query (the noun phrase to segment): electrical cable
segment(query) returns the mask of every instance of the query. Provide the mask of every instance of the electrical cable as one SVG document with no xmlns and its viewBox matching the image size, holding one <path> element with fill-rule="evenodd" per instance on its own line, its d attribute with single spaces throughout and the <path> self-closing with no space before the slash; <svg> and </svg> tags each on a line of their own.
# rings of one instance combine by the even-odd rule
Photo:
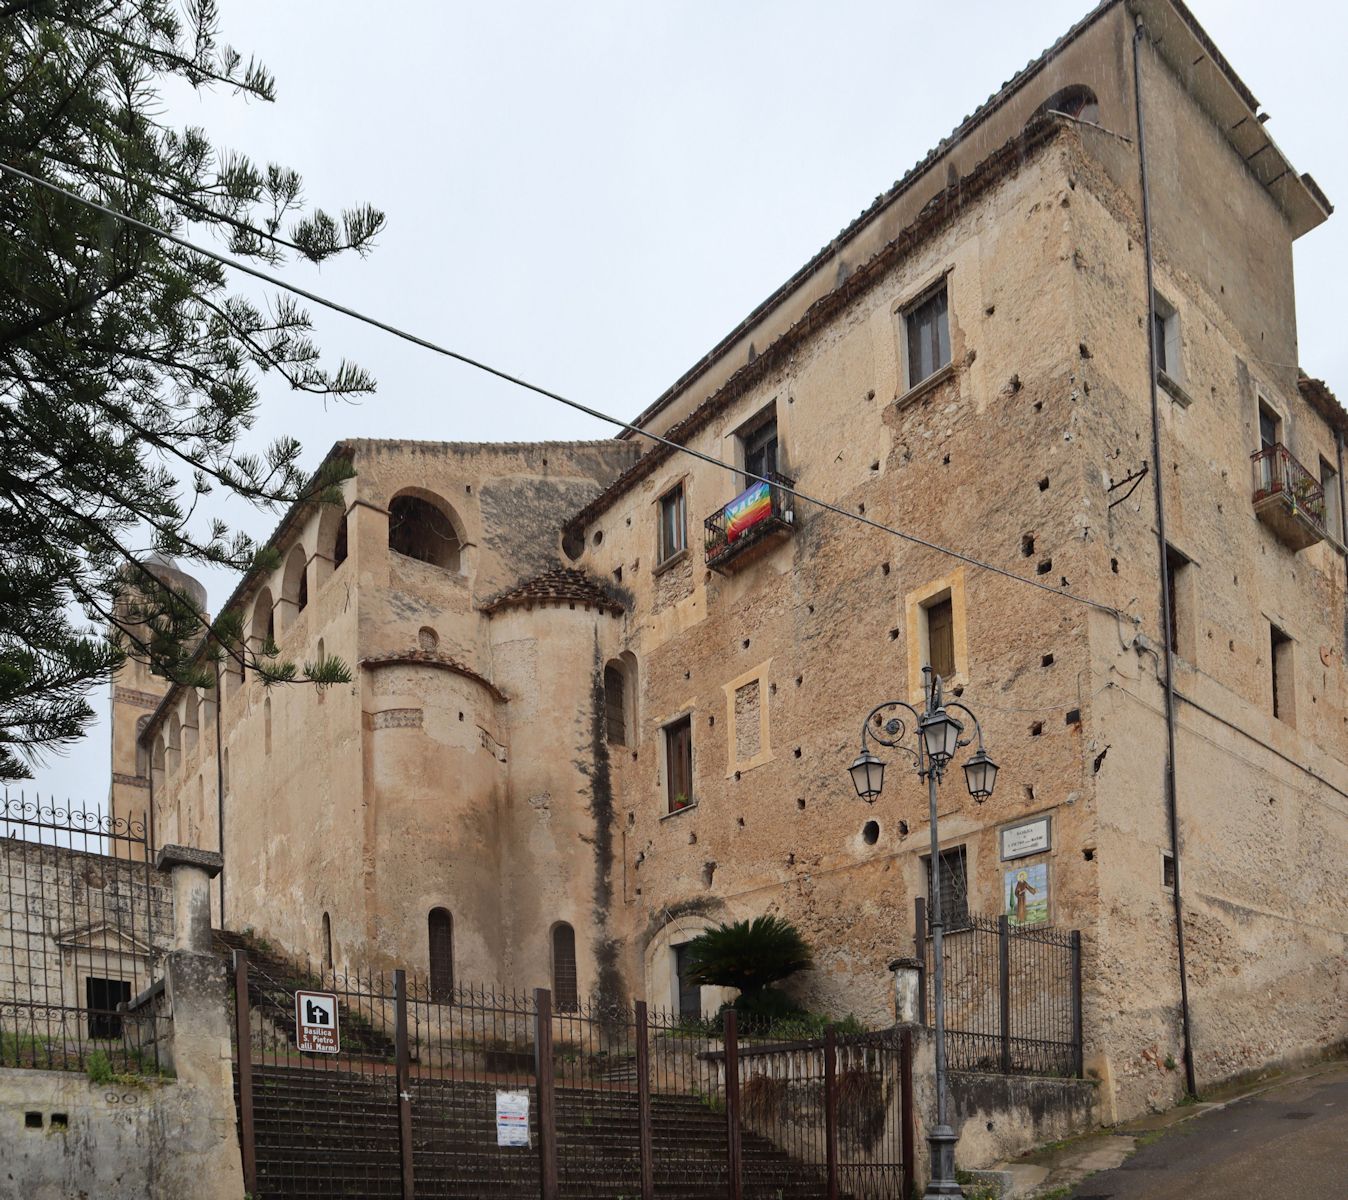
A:
<svg viewBox="0 0 1348 1200">
<path fill-rule="evenodd" d="M 1047 593 L 1135 622 L 1135 618 L 1109 605 L 1032 579 L 816 498 L 785 485 L 735 467 L 698 450 L 628 422 L 365 313 L 288 282 L 275 275 L 195 243 L 33 175 L 6 162 L 0 161 L 0 171 L 32 184 L 175 245 L 357 321 L 592 417 L 718 468 L 776 488 L 798 500 L 952 558 L 968 565 L 1036 588 Z"/>
</svg>

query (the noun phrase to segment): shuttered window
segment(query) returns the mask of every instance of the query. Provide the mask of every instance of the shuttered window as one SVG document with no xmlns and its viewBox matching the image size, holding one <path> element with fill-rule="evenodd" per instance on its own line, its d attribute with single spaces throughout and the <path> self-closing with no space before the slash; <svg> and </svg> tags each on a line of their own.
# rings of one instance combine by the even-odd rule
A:
<svg viewBox="0 0 1348 1200">
<path fill-rule="evenodd" d="M 669 812 L 673 812 L 693 804 L 692 748 L 691 716 L 685 716 L 665 727 L 667 794 Z"/>
<path fill-rule="evenodd" d="M 441 908 L 431 909 L 428 919 L 428 928 L 431 999 L 436 1002 L 447 1002 L 452 999 L 453 987 L 452 919 L 448 910 Z"/>
<path fill-rule="evenodd" d="M 560 922 L 554 927 L 552 936 L 553 996 L 555 1009 L 559 1012 L 575 1012 L 579 1006 L 578 983 L 574 931 L 572 926 L 564 922 Z"/>
<path fill-rule="evenodd" d="M 925 608 L 927 625 L 928 662 L 935 673 L 943 678 L 952 677 L 956 672 L 953 629 L 953 610 L 951 598 L 947 597 Z"/>
<path fill-rule="evenodd" d="M 660 509 L 659 562 L 664 562 L 685 549 L 687 544 L 686 531 L 686 512 L 684 486 L 680 484 L 661 497 Z"/>
<path fill-rule="evenodd" d="M 908 386 L 912 388 L 951 362 L 947 292 L 944 283 L 939 289 L 911 309 L 907 314 Z"/>
</svg>

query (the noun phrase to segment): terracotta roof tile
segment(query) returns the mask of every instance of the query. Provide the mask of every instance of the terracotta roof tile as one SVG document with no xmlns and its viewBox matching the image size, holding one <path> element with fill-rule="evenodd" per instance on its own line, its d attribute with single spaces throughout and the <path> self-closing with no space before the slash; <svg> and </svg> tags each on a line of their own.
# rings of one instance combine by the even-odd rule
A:
<svg viewBox="0 0 1348 1200">
<path fill-rule="evenodd" d="M 558 566 L 520 584 L 483 605 L 483 611 L 492 614 L 507 608 L 567 604 L 573 606 L 579 604 L 608 612 L 613 615 L 621 615 L 625 607 L 622 601 L 589 575 L 569 567 Z"/>
</svg>

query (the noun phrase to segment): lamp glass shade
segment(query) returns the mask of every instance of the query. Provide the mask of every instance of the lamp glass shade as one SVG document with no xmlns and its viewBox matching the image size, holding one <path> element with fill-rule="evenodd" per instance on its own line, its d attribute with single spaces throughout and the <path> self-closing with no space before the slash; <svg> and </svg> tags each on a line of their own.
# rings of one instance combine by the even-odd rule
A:
<svg viewBox="0 0 1348 1200">
<path fill-rule="evenodd" d="M 939 767 L 943 767 L 954 756 L 963 725 L 942 708 L 923 717 L 920 727 L 920 732 L 927 757 Z"/>
<path fill-rule="evenodd" d="M 980 801 L 989 797 L 994 789 L 998 766 L 986 754 L 981 747 L 964 763 L 966 782 L 971 796 Z"/>
<path fill-rule="evenodd" d="M 849 767 L 849 772 L 858 796 L 870 803 L 882 792 L 885 763 L 864 749 Z"/>
</svg>

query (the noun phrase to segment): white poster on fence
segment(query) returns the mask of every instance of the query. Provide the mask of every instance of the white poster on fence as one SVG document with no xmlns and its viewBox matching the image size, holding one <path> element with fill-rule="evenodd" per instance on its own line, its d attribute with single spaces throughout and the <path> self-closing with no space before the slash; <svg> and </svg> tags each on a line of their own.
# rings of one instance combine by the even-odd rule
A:
<svg viewBox="0 0 1348 1200">
<path fill-rule="evenodd" d="M 529 1097 L 527 1092 L 496 1091 L 496 1122 L 498 1146 L 513 1147 L 530 1147 L 529 1114 Z"/>
</svg>

